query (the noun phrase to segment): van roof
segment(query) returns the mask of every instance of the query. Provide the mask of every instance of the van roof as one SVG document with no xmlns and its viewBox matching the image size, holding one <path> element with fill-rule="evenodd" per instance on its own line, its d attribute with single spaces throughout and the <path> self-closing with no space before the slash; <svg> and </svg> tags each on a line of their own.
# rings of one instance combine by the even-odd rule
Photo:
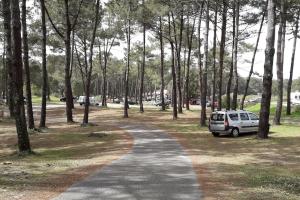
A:
<svg viewBox="0 0 300 200">
<path fill-rule="evenodd" d="M 211 113 L 214 114 L 218 114 L 233 113 L 248 112 L 250 111 L 242 110 L 223 110 L 219 111 L 215 111 Z"/>
</svg>

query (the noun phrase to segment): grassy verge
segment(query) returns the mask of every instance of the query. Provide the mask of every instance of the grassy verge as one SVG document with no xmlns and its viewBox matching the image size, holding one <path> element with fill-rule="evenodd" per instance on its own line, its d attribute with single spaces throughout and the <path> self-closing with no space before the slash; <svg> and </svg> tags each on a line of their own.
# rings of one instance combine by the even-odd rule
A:
<svg viewBox="0 0 300 200">
<path fill-rule="evenodd" d="M 177 138 L 186 148 L 197 172 L 205 198 L 203 199 L 252 199 L 271 199 L 296 200 L 300 195 L 300 159 L 299 155 L 300 151 L 300 127 L 294 125 L 288 124 L 280 126 L 272 126 L 269 140 L 257 140 L 255 134 L 245 135 L 238 138 L 233 138 L 226 136 L 215 138 L 208 132 L 207 128 L 198 127 L 199 113 L 185 111 L 176 122 L 171 119 L 171 112 L 162 112 L 154 110 L 146 110 L 145 114 L 141 114 L 135 110 L 131 110 L 131 121 L 137 121 L 159 127 L 165 130 Z M 296 118 L 299 125 L 300 119 Z"/>
</svg>

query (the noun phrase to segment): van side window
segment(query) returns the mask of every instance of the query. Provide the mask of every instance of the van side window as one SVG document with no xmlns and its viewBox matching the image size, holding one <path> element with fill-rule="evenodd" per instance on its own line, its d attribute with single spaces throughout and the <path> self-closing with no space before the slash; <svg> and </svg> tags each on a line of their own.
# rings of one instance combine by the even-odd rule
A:
<svg viewBox="0 0 300 200">
<path fill-rule="evenodd" d="M 259 120 L 258 116 L 252 113 L 248 113 L 248 114 L 252 121 L 253 120 Z"/>
<path fill-rule="evenodd" d="M 249 117 L 247 113 L 240 113 L 240 117 L 242 121 L 246 121 L 249 120 Z"/>
<path fill-rule="evenodd" d="M 230 119 L 233 121 L 238 121 L 239 120 L 238 115 L 239 114 L 229 114 Z"/>
</svg>

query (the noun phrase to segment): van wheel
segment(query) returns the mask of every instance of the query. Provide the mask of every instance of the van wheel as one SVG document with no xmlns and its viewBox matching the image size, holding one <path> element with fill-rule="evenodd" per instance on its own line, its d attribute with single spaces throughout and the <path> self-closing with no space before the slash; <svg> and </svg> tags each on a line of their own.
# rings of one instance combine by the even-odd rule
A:
<svg viewBox="0 0 300 200">
<path fill-rule="evenodd" d="M 220 134 L 216 132 L 212 132 L 212 134 L 214 137 L 218 137 L 219 135 Z"/>
<path fill-rule="evenodd" d="M 231 135 L 234 137 L 238 137 L 239 135 L 239 129 L 237 128 L 233 128 L 235 129 L 232 129 Z"/>
</svg>

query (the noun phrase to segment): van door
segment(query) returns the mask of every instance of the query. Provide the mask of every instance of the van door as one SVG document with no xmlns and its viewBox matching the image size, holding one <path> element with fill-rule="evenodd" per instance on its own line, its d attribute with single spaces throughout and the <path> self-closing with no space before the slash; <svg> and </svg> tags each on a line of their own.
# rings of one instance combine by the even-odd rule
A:
<svg viewBox="0 0 300 200">
<path fill-rule="evenodd" d="M 249 116 L 251 121 L 251 130 L 249 131 L 253 132 L 257 132 L 258 130 L 259 121 L 259 117 L 253 113 L 248 113 Z"/>
<path fill-rule="evenodd" d="M 211 115 L 210 122 L 210 130 L 213 131 L 224 131 L 225 129 L 224 123 L 225 119 L 225 117 L 223 113 L 214 113 Z"/>
<path fill-rule="evenodd" d="M 240 113 L 240 132 L 251 132 L 251 121 L 247 113 Z"/>
</svg>

